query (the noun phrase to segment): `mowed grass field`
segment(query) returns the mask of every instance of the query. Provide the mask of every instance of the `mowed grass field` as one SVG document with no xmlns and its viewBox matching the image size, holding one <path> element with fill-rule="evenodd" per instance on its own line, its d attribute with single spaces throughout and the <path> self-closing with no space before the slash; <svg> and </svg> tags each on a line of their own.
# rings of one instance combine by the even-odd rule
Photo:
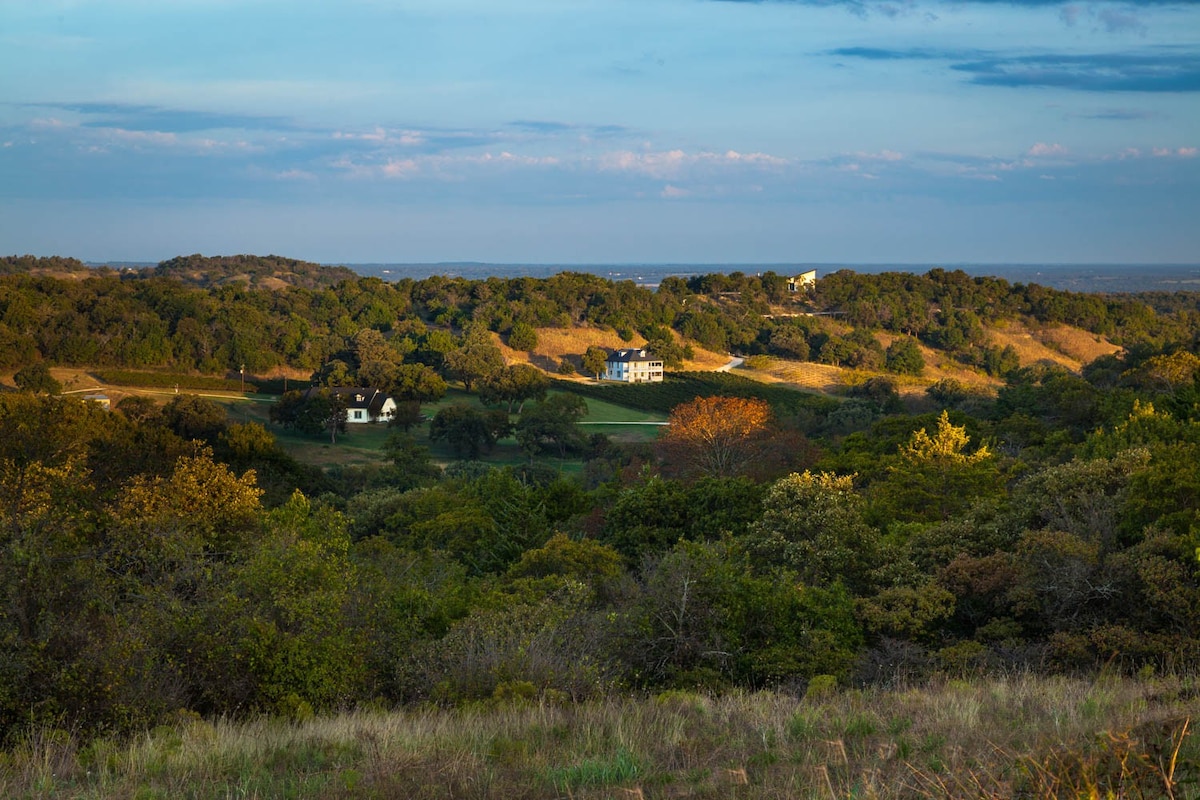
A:
<svg viewBox="0 0 1200 800">
<path fill-rule="evenodd" d="M 339 433 L 335 445 L 328 436 L 314 437 L 287 430 L 269 422 L 269 407 L 276 398 L 265 395 L 247 395 L 243 397 L 211 397 L 225 408 L 231 422 L 258 422 L 271 431 L 286 452 L 301 461 L 323 467 L 352 466 L 380 463 L 385 459 L 382 450 L 388 437 L 397 430 L 381 424 L 348 425 L 346 434 Z M 631 442 L 654 441 L 666 419 L 665 415 L 631 409 L 599 400 L 587 399 L 588 413 L 580 423 L 585 433 L 601 433 L 615 440 Z M 498 466 L 509 466 L 527 463 L 529 458 L 520 449 L 514 437 L 510 436 L 499 441 L 491 451 L 482 454 L 479 460 Z M 426 422 L 411 428 L 410 433 L 418 443 L 429 448 L 434 460 L 443 466 L 459 458 L 446 443 L 429 441 L 429 426 Z M 422 406 L 422 412 L 429 420 L 442 408 L 455 404 L 484 408 L 477 397 L 453 387 L 444 399 Z M 539 461 L 554 464 L 567 473 L 579 472 L 582 465 L 578 459 L 560 459 L 544 455 Z"/>
</svg>

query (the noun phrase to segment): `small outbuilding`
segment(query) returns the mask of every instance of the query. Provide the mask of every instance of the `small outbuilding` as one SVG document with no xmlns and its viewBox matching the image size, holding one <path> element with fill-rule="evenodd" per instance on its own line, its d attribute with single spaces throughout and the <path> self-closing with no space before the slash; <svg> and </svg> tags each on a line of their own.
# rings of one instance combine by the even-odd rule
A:
<svg viewBox="0 0 1200 800">
<path fill-rule="evenodd" d="M 611 352 L 605 362 L 605 380 L 635 383 L 640 382 L 661 382 L 663 378 L 663 361 L 653 356 L 645 349 L 620 349 Z"/>
</svg>

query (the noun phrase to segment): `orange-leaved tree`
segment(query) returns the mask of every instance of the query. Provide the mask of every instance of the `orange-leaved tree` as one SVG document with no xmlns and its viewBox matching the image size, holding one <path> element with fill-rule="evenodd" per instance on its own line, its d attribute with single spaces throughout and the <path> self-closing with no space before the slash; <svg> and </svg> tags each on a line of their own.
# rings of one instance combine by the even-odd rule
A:
<svg viewBox="0 0 1200 800">
<path fill-rule="evenodd" d="M 767 433 L 772 421 L 771 409 L 767 402 L 753 398 L 719 397 L 700 397 L 677 406 L 670 413 L 667 429 L 660 439 L 660 447 L 665 461 L 685 474 L 726 477 L 744 474 L 761 454 L 765 447 Z"/>
</svg>

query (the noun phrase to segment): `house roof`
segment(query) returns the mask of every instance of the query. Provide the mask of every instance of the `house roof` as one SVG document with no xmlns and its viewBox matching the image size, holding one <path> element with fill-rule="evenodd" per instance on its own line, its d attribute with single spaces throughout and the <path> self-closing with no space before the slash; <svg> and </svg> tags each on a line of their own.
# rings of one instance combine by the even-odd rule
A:
<svg viewBox="0 0 1200 800">
<path fill-rule="evenodd" d="M 662 359 L 649 355 L 647 349 L 619 349 L 610 353 L 605 362 L 614 363 L 635 363 L 657 361 Z"/>
<path fill-rule="evenodd" d="M 388 396 L 379 389 L 371 387 L 314 387 L 307 390 L 306 396 L 324 389 L 345 399 L 347 410 L 365 409 L 373 416 L 379 415 L 382 411 Z"/>
</svg>

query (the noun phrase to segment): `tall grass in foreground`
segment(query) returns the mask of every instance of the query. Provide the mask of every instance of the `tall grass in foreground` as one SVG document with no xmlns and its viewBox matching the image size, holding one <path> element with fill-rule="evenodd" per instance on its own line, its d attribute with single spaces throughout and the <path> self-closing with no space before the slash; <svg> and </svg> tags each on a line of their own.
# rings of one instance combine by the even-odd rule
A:
<svg viewBox="0 0 1200 800">
<path fill-rule="evenodd" d="M 572 798 L 1175 798 L 1200 797 L 1200 745 L 1192 729 L 1200 684 L 1189 678 L 1079 680 L 1020 677 L 969 683 L 953 682 L 918 690 L 814 692 L 806 699 L 771 693 L 735 694 L 714 698 L 681 692 L 579 705 L 500 703 L 459 710 L 362 711 L 295 722 L 272 718 L 241 722 L 184 718 L 131 739 L 82 742 L 66 732 L 38 728 L 0 757 L 0 798 Z"/>
</svg>

